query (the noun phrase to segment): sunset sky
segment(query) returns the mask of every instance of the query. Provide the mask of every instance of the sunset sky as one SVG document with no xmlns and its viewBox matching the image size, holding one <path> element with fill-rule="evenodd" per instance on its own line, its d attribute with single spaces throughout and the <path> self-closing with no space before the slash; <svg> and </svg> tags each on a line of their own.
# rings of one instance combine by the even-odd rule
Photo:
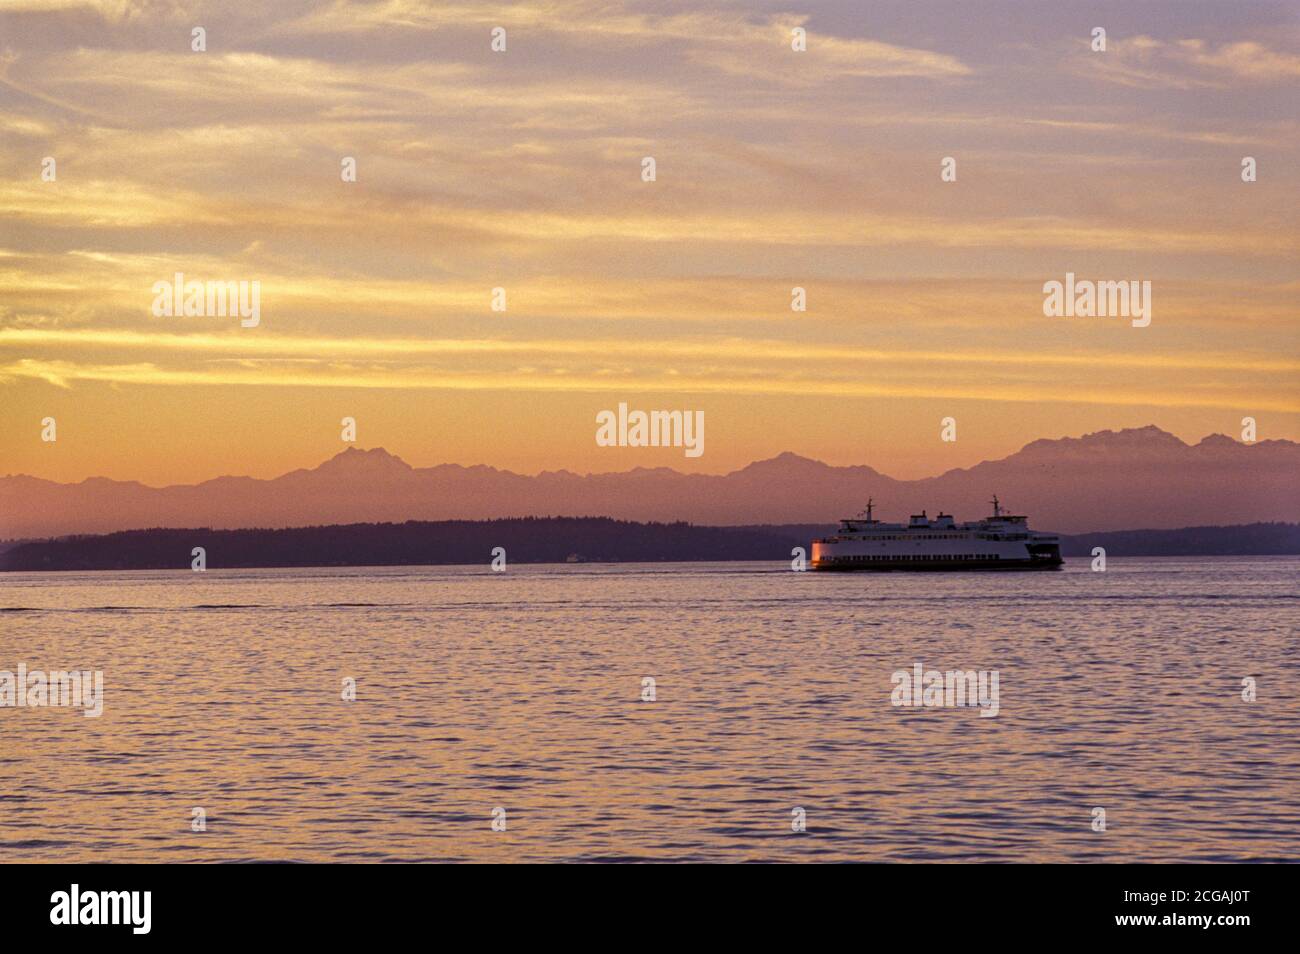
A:
<svg viewBox="0 0 1300 954">
<path fill-rule="evenodd" d="M 1294 3 L 418 3 L 170 3 L 122 0 L 0 0 L 0 470 L 71 482 L 98 475 L 162 485 L 238 473 L 268 478 L 340 452 L 340 417 L 357 418 L 359 447 L 383 446 L 415 466 L 481 463 L 525 472 L 665 467 L 720 473 L 786 451 L 911 479 L 1005 455 L 1034 439 L 1155 424 L 1191 442 L 1257 418 L 1260 438 L 1300 439 L 1300 136 L 1300 31 Z M 706 452 L 597 447 L 595 415 L 618 405 L 706 411 Z M 1044 317 L 1042 285 L 1069 272 L 1082 279 L 1151 281 L 1153 320 Z M 154 317 L 152 286 L 182 271 L 188 279 L 261 282 L 261 325 L 224 317 Z M 807 288 L 808 312 L 790 311 L 791 287 Z M 940 419 L 956 417 L 958 441 L 940 441 Z M 1257 158 L 1258 182 L 1241 181 L 1242 157 Z M 957 182 L 940 181 L 944 156 L 957 159 Z M 341 181 L 340 161 L 355 156 L 357 182 Z M 40 441 L 45 416 L 57 419 L 58 441 Z M 792 28 L 807 29 L 807 52 L 791 50 Z M 1094 26 L 1107 29 L 1106 52 L 1090 50 Z M 490 50 L 494 26 L 506 28 L 507 51 Z M 507 312 L 489 308 L 495 286 L 506 288 Z M 656 158 L 657 181 L 641 181 L 644 156 Z M 190 50 L 195 26 L 206 29 L 206 52 Z M 56 159 L 56 181 L 42 181 L 42 158 Z"/>
</svg>

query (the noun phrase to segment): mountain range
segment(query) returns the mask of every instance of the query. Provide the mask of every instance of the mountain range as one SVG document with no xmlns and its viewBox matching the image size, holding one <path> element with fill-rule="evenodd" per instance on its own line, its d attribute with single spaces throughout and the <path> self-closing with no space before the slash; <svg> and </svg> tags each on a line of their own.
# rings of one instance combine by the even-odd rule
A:
<svg viewBox="0 0 1300 954">
<path fill-rule="evenodd" d="M 910 513 L 945 511 L 964 521 L 986 515 L 993 493 L 1013 512 L 1028 514 L 1033 528 L 1068 533 L 1300 520 L 1300 444 L 1282 439 L 1245 444 L 1215 433 L 1192 446 L 1155 426 L 1035 441 L 1006 457 L 921 480 L 895 480 L 868 466 L 833 466 L 788 452 L 723 475 L 684 474 L 665 467 L 583 475 L 561 470 L 527 476 L 486 466 L 441 465 L 416 469 L 381 448 L 345 450 L 312 469 L 299 469 L 270 480 L 225 476 L 195 484 L 158 487 L 97 477 L 69 485 L 23 475 L 0 476 L 0 538 L 37 538 L 158 527 L 265 528 L 415 520 L 468 520 L 528 516 L 600 516 L 639 521 L 682 521 L 710 525 L 829 523 L 856 513 L 874 496 L 878 519 L 902 520 Z"/>
</svg>

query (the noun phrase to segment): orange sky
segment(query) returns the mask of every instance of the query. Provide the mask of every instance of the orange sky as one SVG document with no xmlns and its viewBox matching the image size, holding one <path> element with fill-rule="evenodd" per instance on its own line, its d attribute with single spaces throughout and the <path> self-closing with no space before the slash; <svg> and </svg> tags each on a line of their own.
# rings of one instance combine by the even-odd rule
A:
<svg viewBox="0 0 1300 954">
<path fill-rule="evenodd" d="M 1260 438 L 1300 439 L 1300 350 L 1297 332 L 1297 99 L 1300 35 L 1287 5 L 1097 4 L 1083 21 L 1065 4 L 879 4 L 867 18 L 854 3 L 677 5 L 672 3 L 374 4 L 178 4 L 169 13 L 124 1 L 18 0 L 0 4 L 0 468 L 71 482 L 95 474 L 160 484 L 233 473 L 269 477 L 338 452 L 341 416 L 357 417 L 359 446 L 384 446 L 413 464 L 482 463 L 528 472 L 663 466 L 720 473 L 786 450 L 913 478 L 1007 454 L 1034 439 L 1154 423 L 1192 441 L 1257 418 Z M 618 405 L 705 410 L 707 451 L 597 447 L 595 414 Z M 1042 284 L 1065 276 L 1152 282 L 1153 321 L 1044 317 Z M 229 317 L 154 317 L 152 286 L 179 271 L 196 280 L 261 282 L 261 324 L 252 329 Z M 1258 182 L 1241 182 L 1242 156 L 1257 158 Z M 1107 26 L 1107 51 L 1089 49 L 1093 25 Z M 789 310 L 794 285 L 807 288 L 808 311 Z M 957 158 L 957 182 L 940 181 L 942 157 Z M 940 420 L 957 418 L 957 442 L 940 441 Z M 490 50 L 492 27 L 506 27 L 507 51 Z M 356 158 L 357 182 L 341 182 L 340 161 Z M 57 419 L 58 441 L 40 441 L 44 417 Z M 642 157 L 656 158 L 657 181 L 641 181 Z M 507 311 L 490 310 L 492 288 L 506 288 Z M 206 52 L 190 50 L 193 26 L 206 29 Z M 792 28 L 807 30 L 807 51 L 791 50 Z M 57 161 L 55 181 L 41 180 L 45 156 Z"/>
</svg>

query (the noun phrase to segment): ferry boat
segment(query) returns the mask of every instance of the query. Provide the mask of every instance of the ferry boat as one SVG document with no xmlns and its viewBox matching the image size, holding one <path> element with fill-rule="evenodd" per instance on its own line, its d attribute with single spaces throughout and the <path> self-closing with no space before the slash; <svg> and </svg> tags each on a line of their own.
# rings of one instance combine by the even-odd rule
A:
<svg viewBox="0 0 1300 954">
<path fill-rule="evenodd" d="M 977 522 L 957 524 L 952 516 L 941 512 L 932 519 L 924 512 L 911 516 L 908 524 L 888 523 L 873 519 L 873 501 L 869 499 L 865 512 L 857 517 L 844 519 L 835 535 L 812 541 L 811 567 L 820 570 L 868 570 L 1057 569 L 1063 565 L 1059 536 L 1029 530 L 1026 516 L 1004 513 L 996 496 L 992 499 L 993 514 Z"/>
</svg>

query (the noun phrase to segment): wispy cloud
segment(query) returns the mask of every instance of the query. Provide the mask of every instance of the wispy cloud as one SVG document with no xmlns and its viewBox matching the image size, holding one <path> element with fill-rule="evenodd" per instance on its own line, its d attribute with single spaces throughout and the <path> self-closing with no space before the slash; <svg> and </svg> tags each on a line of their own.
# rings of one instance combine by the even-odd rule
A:
<svg viewBox="0 0 1300 954">
<path fill-rule="evenodd" d="M 1244 41 L 1214 43 L 1203 39 L 1191 38 L 1163 41 L 1144 35 L 1117 38 L 1110 42 L 1104 59 L 1094 58 L 1087 61 L 1089 75 L 1104 81 L 1142 88 L 1192 90 L 1200 88 L 1226 88 L 1243 83 L 1258 85 L 1293 83 L 1300 79 L 1300 56 L 1272 48 L 1262 42 Z"/>
</svg>

